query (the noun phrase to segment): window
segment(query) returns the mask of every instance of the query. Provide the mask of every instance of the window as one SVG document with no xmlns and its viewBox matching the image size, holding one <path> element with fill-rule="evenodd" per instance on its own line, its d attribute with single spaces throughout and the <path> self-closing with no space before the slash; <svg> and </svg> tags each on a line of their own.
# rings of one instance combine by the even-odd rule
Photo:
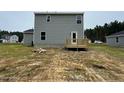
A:
<svg viewBox="0 0 124 93">
<path fill-rule="evenodd" d="M 49 22 L 50 22 L 51 18 L 50 14 L 48 17 L 47 15 L 46 21 Z"/>
<path fill-rule="evenodd" d="M 118 43 L 118 37 L 116 37 L 116 43 Z"/>
<path fill-rule="evenodd" d="M 41 40 L 45 40 L 46 38 L 46 33 L 45 32 L 41 32 Z"/>
<path fill-rule="evenodd" d="M 76 20 L 77 24 L 81 24 L 82 22 L 82 17 L 83 16 L 80 15 L 76 16 Z"/>
</svg>

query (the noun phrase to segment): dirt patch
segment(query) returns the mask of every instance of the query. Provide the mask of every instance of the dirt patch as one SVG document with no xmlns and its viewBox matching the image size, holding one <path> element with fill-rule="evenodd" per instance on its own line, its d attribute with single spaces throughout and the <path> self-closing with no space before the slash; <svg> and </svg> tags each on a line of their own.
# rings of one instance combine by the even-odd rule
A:
<svg viewBox="0 0 124 93">
<path fill-rule="evenodd" d="M 46 48 L 47 52 L 42 54 L 37 53 L 33 53 L 27 57 L 26 57 L 16 60 L 14 58 L 2 59 L 0 61 L 0 81 L 44 81 L 60 81 L 58 82 L 65 81 L 124 81 L 124 72 L 123 67 L 124 69 L 124 65 L 123 61 L 121 61 L 112 56 L 102 52 L 98 52 L 94 50 L 82 51 L 79 52 L 75 51 L 68 51 L 61 49 L 47 49 Z"/>
</svg>

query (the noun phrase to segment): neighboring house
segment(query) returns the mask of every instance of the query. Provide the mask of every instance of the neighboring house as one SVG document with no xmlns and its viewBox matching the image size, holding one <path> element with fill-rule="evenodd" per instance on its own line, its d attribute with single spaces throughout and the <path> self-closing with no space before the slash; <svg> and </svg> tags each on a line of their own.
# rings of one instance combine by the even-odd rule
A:
<svg viewBox="0 0 124 93">
<path fill-rule="evenodd" d="M 35 30 L 32 29 L 30 29 L 23 32 L 23 44 L 27 45 L 28 46 L 32 46 L 33 44 L 33 31 Z"/>
<path fill-rule="evenodd" d="M 17 43 L 19 38 L 17 35 L 13 35 L 5 34 L 6 35 L 2 35 L 1 40 L 2 43 Z"/>
<path fill-rule="evenodd" d="M 82 12 L 38 12 L 36 13 L 35 14 L 35 20 L 34 29 L 34 33 L 29 31 L 24 31 L 24 44 L 29 45 L 31 45 L 32 40 L 35 47 L 63 47 L 66 45 L 64 44 L 71 45 L 76 46 L 76 45 L 82 41 L 79 41 L 84 39 L 84 35 L 83 24 L 84 26 L 83 19 L 84 13 Z"/>
<path fill-rule="evenodd" d="M 6 43 L 9 42 L 5 39 L 0 39 L 0 43 Z"/>
<path fill-rule="evenodd" d="M 19 39 L 20 38 L 16 35 L 11 35 L 9 41 L 11 43 L 17 43 Z"/>
<path fill-rule="evenodd" d="M 106 36 L 106 43 L 111 46 L 119 46 L 124 47 L 124 31 L 119 31 L 121 32 L 118 32 L 108 36 Z"/>
<path fill-rule="evenodd" d="M 11 35 L 7 34 L 5 34 L 1 36 L 1 38 L 3 41 L 3 43 L 7 43 L 9 42 L 10 38 Z M 4 41 L 5 41 L 6 42 L 4 42 Z"/>
</svg>

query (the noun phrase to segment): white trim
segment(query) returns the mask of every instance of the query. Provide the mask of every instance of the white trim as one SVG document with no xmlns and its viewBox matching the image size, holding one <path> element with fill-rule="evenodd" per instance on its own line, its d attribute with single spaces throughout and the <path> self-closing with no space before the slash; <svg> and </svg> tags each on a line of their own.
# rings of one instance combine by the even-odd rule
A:
<svg viewBox="0 0 124 93">
<path fill-rule="evenodd" d="M 78 19 L 79 20 L 81 21 L 80 25 L 81 23 L 82 25 L 83 19 L 82 21 L 83 17 L 82 15 L 76 15 L 76 25 L 77 24 L 78 24 L 80 23 L 77 23 Z M 79 16 L 80 18 L 81 19 L 78 18 Z"/>
<path fill-rule="evenodd" d="M 41 31 L 40 36 L 40 40 L 42 41 L 46 41 L 47 40 L 47 36 L 45 31 L 44 30 L 45 34 L 45 40 L 41 40 L 41 35 L 42 37 L 41 33 L 44 31 Z"/>
<path fill-rule="evenodd" d="M 83 33 L 82 31 L 83 35 L 83 40 L 85 38 L 84 29 L 84 13 L 82 16 L 82 29 Z"/>
<path fill-rule="evenodd" d="M 114 35 L 106 36 L 106 38 L 117 37 L 123 37 L 124 35 L 124 34 L 120 35 Z"/>
<path fill-rule="evenodd" d="M 57 11 L 53 12 L 49 12 L 45 11 L 47 12 L 34 12 L 34 14 L 80 14 L 78 15 L 83 14 L 85 13 L 83 11 L 77 12 L 67 11 L 69 12 L 64 11 L 66 12 L 55 12 Z"/>
<path fill-rule="evenodd" d="M 49 22 L 51 22 L 51 15 L 47 15 L 46 16 L 46 23 L 51 23 Z M 48 16 L 50 16 L 50 21 L 48 22 L 47 22 Z"/>
<path fill-rule="evenodd" d="M 77 35 L 77 31 L 72 31 L 71 34 L 71 44 L 77 44 L 77 37 L 78 39 Z M 76 42 L 73 42 L 73 33 L 76 33 Z"/>
<path fill-rule="evenodd" d="M 115 37 L 117 45 L 119 42 L 119 37 Z M 118 41 L 118 42 L 117 43 L 117 41 Z"/>
<path fill-rule="evenodd" d="M 79 20 L 83 21 L 82 20 L 82 15 L 77 15 L 76 16 L 76 21 Z M 78 19 L 78 16 L 80 16 L 81 19 Z"/>
</svg>

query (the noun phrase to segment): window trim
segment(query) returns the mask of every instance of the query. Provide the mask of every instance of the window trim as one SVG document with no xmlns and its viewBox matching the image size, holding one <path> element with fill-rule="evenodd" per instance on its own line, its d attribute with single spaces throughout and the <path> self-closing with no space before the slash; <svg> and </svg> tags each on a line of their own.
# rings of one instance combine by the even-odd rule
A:
<svg viewBox="0 0 124 93">
<path fill-rule="evenodd" d="M 44 31 L 45 35 L 42 35 L 41 33 L 44 33 L 42 32 L 41 31 L 40 35 L 41 40 L 46 40 L 46 31 L 45 33 Z M 45 37 L 45 39 L 42 39 L 42 37 Z"/>
<path fill-rule="evenodd" d="M 76 31 L 71 31 L 71 44 L 77 44 L 78 34 L 78 32 Z M 74 38 L 73 40 L 73 33 L 77 34 L 76 35 L 76 42 L 73 42 Z"/>
<path fill-rule="evenodd" d="M 47 15 L 46 18 L 46 23 L 47 23 L 52 22 L 51 21 L 51 16 L 52 15 Z M 48 16 L 49 18 L 50 16 L 49 20 L 50 18 L 50 21 L 48 22 Z"/>
<path fill-rule="evenodd" d="M 76 24 L 82 24 L 82 18 L 83 20 L 82 15 L 77 15 L 76 16 Z M 79 21 L 81 21 L 81 23 L 77 23 L 77 21 L 81 20 Z M 80 19 L 78 19 L 79 16 L 80 16 Z"/>
</svg>

